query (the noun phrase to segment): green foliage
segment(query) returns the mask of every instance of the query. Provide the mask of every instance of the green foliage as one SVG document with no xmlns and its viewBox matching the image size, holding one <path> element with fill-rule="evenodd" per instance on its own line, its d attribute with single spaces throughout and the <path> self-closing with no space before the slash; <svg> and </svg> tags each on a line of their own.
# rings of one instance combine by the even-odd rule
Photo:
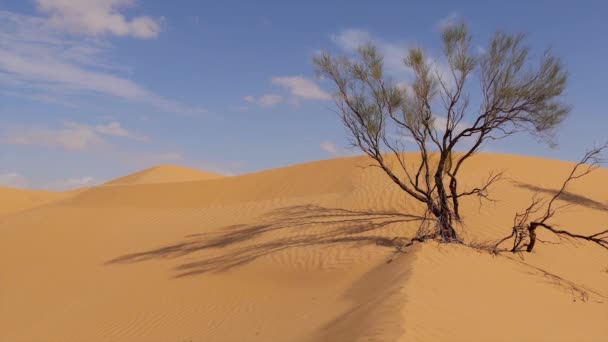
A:
<svg viewBox="0 0 608 342">
<path fill-rule="evenodd" d="M 469 53 L 471 40 L 471 36 L 469 35 L 465 24 L 461 22 L 461 24 L 445 28 L 442 33 L 442 37 L 444 52 L 452 69 L 461 73 L 467 74 L 475 69 L 477 63 L 477 59 Z"/>
<path fill-rule="evenodd" d="M 529 47 L 523 45 L 524 34 L 512 35 L 501 32 L 497 32 L 492 40 L 489 51 L 481 60 L 482 80 L 485 87 L 487 111 L 493 109 L 498 115 L 506 113 L 512 118 L 512 123 L 519 124 L 529 124 L 529 130 L 540 134 L 549 132 L 560 124 L 570 111 L 570 107 L 562 103 L 559 98 L 565 89 L 568 76 L 560 60 L 548 50 L 543 54 L 538 67 L 534 68 L 529 65 Z"/>
<path fill-rule="evenodd" d="M 482 55 L 477 56 L 471 52 L 472 38 L 463 22 L 443 29 L 441 37 L 447 68 L 438 69 L 438 61 L 429 58 L 420 47 L 411 48 L 403 59 L 404 65 L 410 69 L 414 76 L 407 91 L 395 83 L 384 71 L 383 57 L 372 43 L 360 47 L 356 56 L 335 57 L 325 52 L 313 60 L 319 74 L 332 80 L 337 87 L 336 100 L 343 122 L 350 132 L 353 144 L 375 160 L 378 164 L 399 187 L 416 199 L 427 204 L 428 210 L 434 214 L 442 228 L 451 228 L 451 217 L 458 217 L 458 197 L 474 195 L 484 197 L 488 186 L 500 177 L 489 177 L 488 183 L 471 191 L 459 192 L 457 175 L 462 164 L 488 140 L 500 139 L 524 131 L 550 138 L 552 131 L 564 120 L 571 108 L 560 101 L 567 84 L 567 73 L 560 60 L 547 50 L 537 64 L 531 61 L 529 47 L 524 44 L 525 35 L 496 32 Z M 402 159 L 403 141 L 410 141 L 418 148 L 421 158 L 417 165 L 408 164 Z M 469 107 L 469 89 L 480 89 L 481 104 L 473 109 Z M 382 155 L 391 151 L 398 160 L 398 168 L 388 163 Z M 481 88 L 468 87 L 473 75 L 478 76 L 481 83 Z M 465 145 L 465 154 L 453 155 L 453 150 Z M 437 163 L 431 161 L 432 151 L 439 151 Z M 444 183 L 443 177 L 449 177 L 449 188 Z M 461 144 L 466 137 L 468 144 Z"/>
</svg>

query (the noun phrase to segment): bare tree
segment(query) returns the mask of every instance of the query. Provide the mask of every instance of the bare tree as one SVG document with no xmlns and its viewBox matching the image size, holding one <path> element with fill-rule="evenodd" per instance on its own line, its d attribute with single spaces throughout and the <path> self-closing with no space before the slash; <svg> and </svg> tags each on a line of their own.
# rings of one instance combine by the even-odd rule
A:
<svg viewBox="0 0 608 342">
<path fill-rule="evenodd" d="M 413 199 L 423 203 L 436 222 L 433 236 L 444 242 L 460 242 L 453 223 L 461 220 L 459 205 L 462 198 L 468 196 L 487 198 L 490 186 L 501 179 L 502 173 L 491 174 L 483 184 L 471 189 L 460 189 L 458 181 L 460 172 L 466 161 L 480 149 L 485 142 L 504 138 L 518 132 L 528 132 L 549 138 L 553 129 L 560 124 L 569 112 L 569 107 L 559 101 L 566 86 L 567 74 L 560 60 L 547 50 L 536 64 L 531 61 L 529 48 L 524 45 L 524 34 L 513 35 L 498 31 L 492 38 L 484 54 L 476 57 L 471 51 L 471 37 L 465 25 L 461 24 L 446 28 L 442 33 L 443 52 L 447 63 L 447 71 L 442 73 L 435 62 L 426 56 L 421 48 L 411 48 L 403 63 L 413 71 L 414 79 L 409 89 L 402 87 L 384 72 L 383 59 L 372 43 L 359 47 L 357 58 L 335 57 L 327 52 L 314 58 L 318 73 L 334 82 L 337 88 L 335 99 L 343 122 L 351 134 L 351 143 L 372 158 L 391 180 Z M 473 77 L 479 78 L 480 99 L 478 109 L 471 108 L 470 84 Z M 420 158 L 406 161 L 405 146 L 409 142 L 418 150 Z"/>
<path fill-rule="evenodd" d="M 572 169 L 568 176 L 563 182 L 560 188 L 550 199 L 546 200 L 541 199 L 536 196 L 532 199 L 531 204 L 521 213 L 516 213 L 514 220 L 514 224 L 510 235 L 498 241 L 494 247 L 494 250 L 498 250 L 499 246 L 504 242 L 513 239 L 512 252 L 517 252 L 525 248 L 527 252 L 531 252 L 535 246 L 536 242 L 541 240 L 537 238 L 536 232 L 538 228 L 543 228 L 557 236 L 561 240 L 565 239 L 572 241 L 576 240 L 592 242 L 604 248 L 608 249 L 608 229 L 596 233 L 591 235 L 583 235 L 564 230 L 557 229 L 550 221 L 560 209 L 565 208 L 568 204 L 557 205 L 556 202 L 565 192 L 568 185 L 573 181 L 589 174 L 605 161 L 602 157 L 602 152 L 608 148 L 608 143 L 587 151 L 583 157 Z M 538 214 L 534 219 L 531 217 Z"/>
</svg>

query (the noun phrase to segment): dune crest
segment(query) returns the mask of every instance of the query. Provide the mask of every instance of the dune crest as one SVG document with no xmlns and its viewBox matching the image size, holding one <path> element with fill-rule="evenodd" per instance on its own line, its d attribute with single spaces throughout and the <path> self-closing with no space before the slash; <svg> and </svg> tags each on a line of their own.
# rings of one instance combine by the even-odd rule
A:
<svg viewBox="0 0 608 342">
<path fill-rule="evenodd" d="M 126 176 L 115 179 L 105 183 L 104 185 L 124 185 L 147 184 L 167 183 L 178 182 L 195 181 L 220 178 L 224 176 L 176 165 L 159 165 L 154 167 L 130 174 Z"/>
<path fill-rule="evenodd" d="M 0 219 L 0 341 L 25 341 L 369 341 L 602 341 L 608 334 L 608 253 L 599 247 L 580 244 L 542 244 L 529 255 L 494 256 L 456 245 L 443 245 L 432 242 L 414 246 L 405 253 L 396 252 L 397 237 L 411 238 L 420 224 L 424 208 L 404 195 L 379 169 L 368 167 L 370 159 L 357 157 L 314 162 L 239 176 L 209 179 L 194 171 L 191 181 L 177 180 L 173 168 L 151 169 L 118 179 L 123 186 L 99 186 L 65 199 Z M 497 201 L 480 207 L 476 198 L 462 202 L 462 212 L 467 227 L 459 227 L 465 241 L 493 241 L 509 233 L 514 212 L 527 206 L 533 193 L 552 194 L 569 171 L 572 163 L 519 156 L 484 154 L 473 157 L 462 172 L 462 187 L 469 188 L 484 180 L 490 170 L 504 170 L 508 178 L 491 191 Z M 608 178 L 608 169 L 599 169 L 571 186 L 560 202 L 576 204 L 555 218 L 559 224 L 582 233 L 593 232 L 608 223 L 608 191 L 602 186 Z M 557 242 L 550 236 L 542 236 L 542 241 Z"/>
<path fill-rule="evenodd" d="M 76 194 L 82 189 L 63 192 L 61 192 L 38 190 L 18 189 L 0 186 L 0 216 L 2 216 L 16 213 L 30 209 L 59 200 L 67 198 Z"/>
</svg>

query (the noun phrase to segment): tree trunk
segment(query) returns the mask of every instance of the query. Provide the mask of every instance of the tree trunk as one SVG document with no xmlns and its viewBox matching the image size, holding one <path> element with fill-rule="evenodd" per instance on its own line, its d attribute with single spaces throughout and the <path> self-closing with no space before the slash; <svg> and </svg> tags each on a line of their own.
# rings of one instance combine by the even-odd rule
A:
<svg viewBox="0 0 608 342">
<path fill-rule="evenodd" d="M 461 219 L 459 211 L 459 203 L 458 198 L 456 193 L 457 187 L 457 181 L 455 177 L 452 177 L 450 181 L 450 192 L 452 196 L 452 202 L 454 214 L 454 216 L 456 220 L 461 221 Z"/>
<path fill-rule="evenodd" d="M 526 249 L 527 252 L 531 252 L 533 249 L 536 242 L 536 233 L 535 231 L 538 225 L 532 222 L 528 228 L 529 234 L 529 243 Z"/>
<path fill-rule="evenodd" d="M 443 242 L 452 242 L 459 241 L 456 232 L 453 227 L 452 220 L 453 214 L 449 206 L 447 194 L 443 180 L 444 171 L 446 160 L 448 154 L 444 152 L 441 156 L 435 175 L 434 174 L 436 188 L 437 188 L 439 205 L 435 214 L 438 220 L 440 236 Z"/>
<path fill-rule="evenodd" d="M 438 217 L 439 228 L 439 232 L 441 236 L 443 242 L 453 242 L 458 241 L 458 238 L 456 232 L 453 227 L 452 222 L 452 216 L 449 210 L 441 209 L 440 213 Z"/>
</svg>

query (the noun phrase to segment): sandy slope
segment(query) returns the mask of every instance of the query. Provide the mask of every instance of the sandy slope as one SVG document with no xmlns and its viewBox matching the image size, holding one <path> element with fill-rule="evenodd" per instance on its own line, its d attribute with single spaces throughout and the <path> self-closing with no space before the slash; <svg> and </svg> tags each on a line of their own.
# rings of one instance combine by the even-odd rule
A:
<svg viewBox="0 0 608 342">
<path fill-rule="evenodd" d="M 182 182 L 178 174 L 164 173 L 171 184 L 158 179 L 154 183 L 96 187 L 71 198 L 0 219 L 0 341 L 399 341 L 602 341 L 608 334 L 608 253 L 591 245 L 539 245 L 533 255 L 496 257 L 461 247 L 429 243 L 416 246 L 404 255 L 385 245 L 395 236 L 411 236 L 419 223 L 420 205 L 404 197 L 377 168 L 362 168 L 369 162 L 361 157 L 317 162 L 241 176 Z M 476 199 L 464 204 L 468 240 L 495 239 L 508 232 L 513 211 L 526 206 L 533 191 L 551 192 L 572 164 L 555 161 L 504 155 L 480 155 L 464 170 L 463 185 L 472 187 L 492 169 L 505 169 L 511 180 L 498 184 L 493 194 L 498 201 L 479 211 Z M 602 169 L 573 186 L 566 200 L 580 204 L 559 217 L 560 224 L 586 232 L 604 227 L 608 221 L 608 170 Z"/>
<path fill-rule="evenodd" d="M 0 186 L 0 217 L 6 215 L 12 214 L 27 210 L 51 202 L 71 197 L 83 189 L 63 192 L 59 192 L 35 190 L 17 189 Z"/>
<path fill-rule="evenodd" d="M 220 175 L 214 174 L 180 166 L 174 165 L 160 165 L 155 167 L 154 167 L 119 178 L 106 183 L 104 185 L 126 185 L 143 184 L 164 183 L 192 181 L 211 179 L 223 177 Z"/>
</svg>

